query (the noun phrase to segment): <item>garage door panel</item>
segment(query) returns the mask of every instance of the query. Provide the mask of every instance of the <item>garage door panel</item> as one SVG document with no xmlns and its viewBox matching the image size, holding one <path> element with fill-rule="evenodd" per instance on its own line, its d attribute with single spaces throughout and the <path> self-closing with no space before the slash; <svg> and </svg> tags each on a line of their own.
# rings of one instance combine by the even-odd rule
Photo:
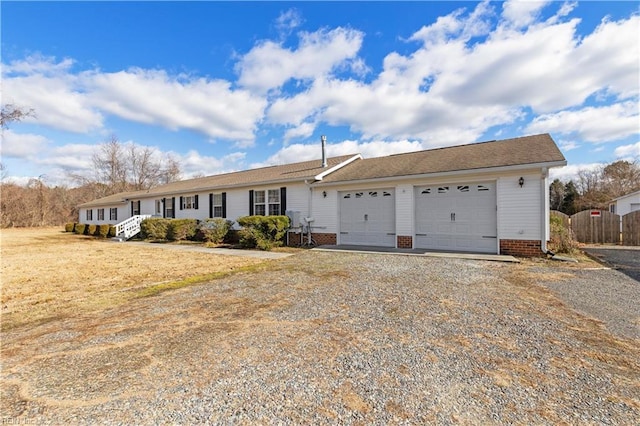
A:
<svg viewBox="0 0 640 426">
<path fill-rule="evenodd" d="M 369 245 L 395 247 L 395 198 L 393 190 L 372 189 L 364 191 L 353 191 L 340 193 L 340 244 Z"/>
<path fill-rule="evenodd" d="M 471 184 L 442 185 L 417 187 L 415 193 L 416 219 L 415 223 L 416 235 L 416 247 L 439 250 L 497 252 L 496 244 L 497 226 L 495 183 L 491 182 L 483 182 Z"/>
</svg>

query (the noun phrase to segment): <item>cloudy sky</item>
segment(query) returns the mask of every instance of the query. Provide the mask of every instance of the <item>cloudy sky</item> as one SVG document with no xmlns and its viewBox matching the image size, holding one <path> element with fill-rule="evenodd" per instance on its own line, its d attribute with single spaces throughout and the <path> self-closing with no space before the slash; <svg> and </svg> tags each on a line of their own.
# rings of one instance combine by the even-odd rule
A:
<svg viewBox="0 0 640 426">
<path fill-rule="evenodd" d="M 320 158 L 320 135 L 327 135 L 329 156 L 359 152 L 368 157 L 540 133 L 550 133 L 566 157 L 570 166 L 553 172 L 554 177 L 568 178 L 579 168 L 622 159 L 640 159 L 639 87 L 640 83 L 640 16 L 637 2 L 512 1 L 502 2 L 188 2 L 1 2 L 2 103 L 34 110 L 34 115 L 2 132 L 2 162 L 11 178 L 18 183 L 40 175 L 51 184 L 64 183 L 69 173 L 91 174 L 91 157 L 97 146 L 115 135 L 121 142 L 153 147 L 159 155 L 169 153 L 182 163 L 184 177 Z"/>
</svg>

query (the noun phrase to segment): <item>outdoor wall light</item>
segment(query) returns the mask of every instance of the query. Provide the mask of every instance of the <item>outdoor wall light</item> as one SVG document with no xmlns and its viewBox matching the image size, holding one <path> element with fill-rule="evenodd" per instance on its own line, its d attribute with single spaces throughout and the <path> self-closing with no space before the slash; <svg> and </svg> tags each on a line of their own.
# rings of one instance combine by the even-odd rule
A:
<svg viewBox="0 0 640 426">
<path fill-rule="evenodd" d="M 325 191 L 322 192 L 323 198 L 326 198 L 327 196 L 327 192 Z"/>
<path fill-rule="evenodd" d="M 518 181 L 520 187 L 522 188 L 524 184 L 524 178 L 522 177 L 520 177 Z"/>
</svg>

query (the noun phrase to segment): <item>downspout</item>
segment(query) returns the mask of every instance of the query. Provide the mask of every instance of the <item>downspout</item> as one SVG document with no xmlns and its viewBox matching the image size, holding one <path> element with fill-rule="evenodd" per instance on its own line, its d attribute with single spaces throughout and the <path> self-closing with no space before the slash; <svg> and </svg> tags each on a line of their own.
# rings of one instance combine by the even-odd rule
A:
<svg viewBox="0 0 640 426">
<path fill-rule="evenodd" d="M 548 177 L 548 170 L 545 166 L 543 169 L 542 167 L 541 184 L 541 196 L 542 204 L 541 202 L 542 210 L 541 215 L 542 219 L 541 230 L 542 234 L 541 243 L 541 249 L 544 254 L 552 256 L 556 254 L 547 249 L 547 241 L 550 237 L 549 226 L 549 219 L 550 215 L 549 210 L 549 200 Z"/>
</svg>

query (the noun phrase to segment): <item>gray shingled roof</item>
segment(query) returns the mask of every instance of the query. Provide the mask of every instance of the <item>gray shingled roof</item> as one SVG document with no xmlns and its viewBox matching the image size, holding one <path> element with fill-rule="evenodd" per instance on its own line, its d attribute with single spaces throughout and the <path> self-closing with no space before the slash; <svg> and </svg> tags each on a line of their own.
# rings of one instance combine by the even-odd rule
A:
<svg viewBox="0 0 640 426">
<path fill-rule="evenodd" d="M 235 187 L 249 186 L 273 183 L 283 183 L 293 181 L 303 181 L 307 179 L 313 179 L 318 175 L 351 159 L 357 154 L 328 158 L 327 162 L 328 166 L 323 169 L 321 160 L 315 160 L 282 165 L 259 168 L 248 170 L 179 181 L 152 188 L 148 190 L 115 194 L 110 196 L 88 202 L 80 205 L 80 207 L 87 207 L 114 204 L 122 201 L 126 198 L 131 199 L 183 193 L 191 193 Z"/>
<path fill-rule="evenodd" d="M 523 165 L 548 163 L 556 166 L 566 164 L 566 160 L 548 133 L 503 140 L 469 144 L 375 158 L 359 160 L 329 175 L 321 183 L 330 183 L 439 173 Z"/>
</svg>

